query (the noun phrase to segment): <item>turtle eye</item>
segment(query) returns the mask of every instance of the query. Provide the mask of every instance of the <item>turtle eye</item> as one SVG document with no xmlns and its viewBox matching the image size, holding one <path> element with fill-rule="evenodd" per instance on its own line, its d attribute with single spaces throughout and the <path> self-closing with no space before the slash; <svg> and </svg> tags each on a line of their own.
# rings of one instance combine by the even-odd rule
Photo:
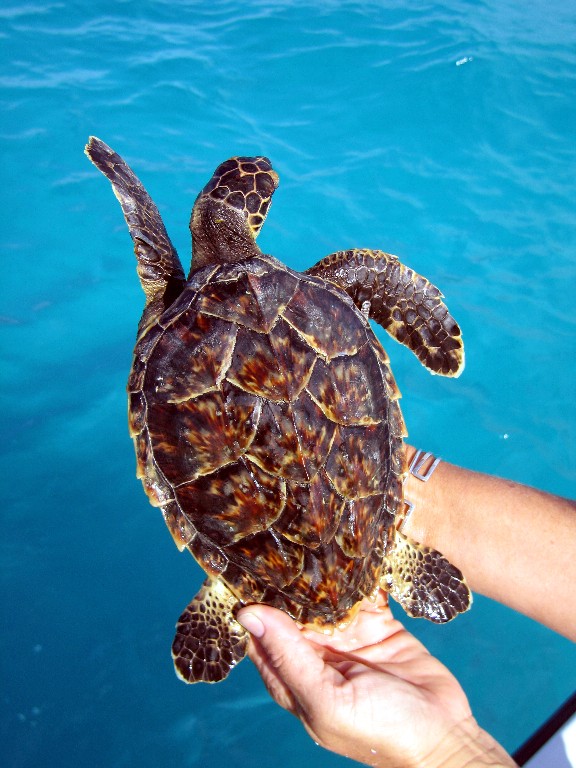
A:
<svg viewBox="0 0 576 768">
<path fill-rule="evenodd" d="M 264 219 L 262 215 L 256 214 L 251 214 L 248 220 L 250 227 L 253 233 L 254 237 L 256 237 L 260 230 L 262 226 Z"/>
</svg>

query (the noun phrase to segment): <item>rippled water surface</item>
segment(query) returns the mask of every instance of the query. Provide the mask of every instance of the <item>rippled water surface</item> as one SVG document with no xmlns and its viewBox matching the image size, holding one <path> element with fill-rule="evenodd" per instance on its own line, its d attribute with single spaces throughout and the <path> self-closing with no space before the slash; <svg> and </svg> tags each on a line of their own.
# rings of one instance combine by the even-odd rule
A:
<svg viewBox="0 0 576 768">
<path fill-rule="evenodd" d="M 259 244 L 299 270 L 340 247 L 367 246 L 394 252 L 441 287 L 466 336 L 468 369 L 458 382 L 431 378 L 407 351 L 382 336 L 393 362 L 412 442 L 461 464 L 572 496 L 576 473 L 575 424 L 576 68 L 576 7 L 571 0 L 467 2 L 231 2 L 153 1 L 6 3 L 0 8 L 0 93 L 2 153 L 2 408 L 3 531 L 0 543 L 3 624 L 0 746 L 5 766 L 238 766 L 345 765 L 346 761 L 315 748 L 296 721 L 272 704 L 250 662 L 243 662 L 224 685 L 185 687 L 173 675 L 169 650 L 176 619 L 199 585 L 202 575 L 189 556 L 178 555 L 157 511 L 150 508 L 134 475 L 133 451 L 126 430 L 124 385 L 142 299 L 125 224 L 109 188 L 82 154 L 88 134 L 97 134 L 127 158 L 155 198 L 183 261 L 189 260 L 188 217 L 193 198 L 219 162 L 233 154 L 267 154 L 282 180 Z M 576 687 L 575 646 L 522 617 L 479 597 L 470 613 L 442 629 L 413 621 L 409 626 L 455 671 L 469 695 L 479 721 L 512 750 Z"/>
</svg>

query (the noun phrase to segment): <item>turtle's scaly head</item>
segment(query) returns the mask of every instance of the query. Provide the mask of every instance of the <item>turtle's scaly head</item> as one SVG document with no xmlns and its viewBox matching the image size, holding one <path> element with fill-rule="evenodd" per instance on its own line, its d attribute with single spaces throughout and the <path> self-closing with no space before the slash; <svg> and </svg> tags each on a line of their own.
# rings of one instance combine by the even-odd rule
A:
<svg viewBox="0 0 576 768">
<path fill-rule="evenodd" d="M 191 216 L 190 225 L 193 241 L 193 252 L 192 269 L 195 270 L 209 263 L 226 263 L 233 262 L 261 253 L 255 241 L 268 212 L 272 196 L 279 183 L 278 174 L 274 171 L 267 157 L 234 157 L 221 164 L 197 198 Z"/>
</svg>

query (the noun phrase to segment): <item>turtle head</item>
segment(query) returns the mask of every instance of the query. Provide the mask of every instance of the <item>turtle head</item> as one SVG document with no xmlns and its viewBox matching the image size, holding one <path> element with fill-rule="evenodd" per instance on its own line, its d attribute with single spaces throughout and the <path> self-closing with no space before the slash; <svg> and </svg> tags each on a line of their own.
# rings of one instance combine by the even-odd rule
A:
<svg viewBox="0 0 576 768">
<path fill-rule="evenodd" d="M 231 263 L 261 253 L 255 241 L 267 214 L 273 194 L 278 185 L 279 178 L 266 157 L 234 157 L 221 164 L 195 201 L 190 221 L 193 245 L 192 270 L 197 269 L 211 263 Z"/>
</svg>

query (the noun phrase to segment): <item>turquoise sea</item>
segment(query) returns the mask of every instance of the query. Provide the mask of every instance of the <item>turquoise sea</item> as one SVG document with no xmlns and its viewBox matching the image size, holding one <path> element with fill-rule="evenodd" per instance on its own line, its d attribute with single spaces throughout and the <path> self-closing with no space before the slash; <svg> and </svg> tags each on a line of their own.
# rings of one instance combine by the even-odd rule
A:
<svg viewBox="0 0 576 768">
<path fill-rule="evenodd" d="M 89 134 L 100 136 L 130 162 L 156 201 L 187 269 L 190 245 L 187 227 L 191 203 L 218 163 L 234 154 L 268 154 L 282 180 L 260 240 L 261 247 L 299 270 L 337 249 L 358 246 L 387 249 L 440 286 L 465 335 L 468 368 L 457 382 L 430 376 L 408 352 L 381 334 L 400 386 L 411 441 L 454 462 L 571 497 L 576 477 L 576 314 L 576 3 L 572 0 L 404 0 L 151 1 L 6 0 L 0 11 L 1 260 L 2 530 L 0 545 L 2 629 L 0 635 L 0 763 L 10 768 L 96 768 L 345 766 L 347 762 L 314 746 L 296 720 L 273 705 L 250 662 L 243 662 L 223 685 L 186 687 L 174 677 L 170 653 L 174 622 L 201 582 L 201 572 L 188 555 L 179 555 L 157 510 L 150 508 L 134 475 L 133 449 L 126 428 L 125 382 L 143 299 L 124 220 L 108 185 L 82 154 Z M 445 628 L 409 620 L 409 626 L 458 676 L 481 723 L 512 751 L 576 688 L 576 646 L 504 607 L 478 597 L 471 612 Z"/>
</svg>

